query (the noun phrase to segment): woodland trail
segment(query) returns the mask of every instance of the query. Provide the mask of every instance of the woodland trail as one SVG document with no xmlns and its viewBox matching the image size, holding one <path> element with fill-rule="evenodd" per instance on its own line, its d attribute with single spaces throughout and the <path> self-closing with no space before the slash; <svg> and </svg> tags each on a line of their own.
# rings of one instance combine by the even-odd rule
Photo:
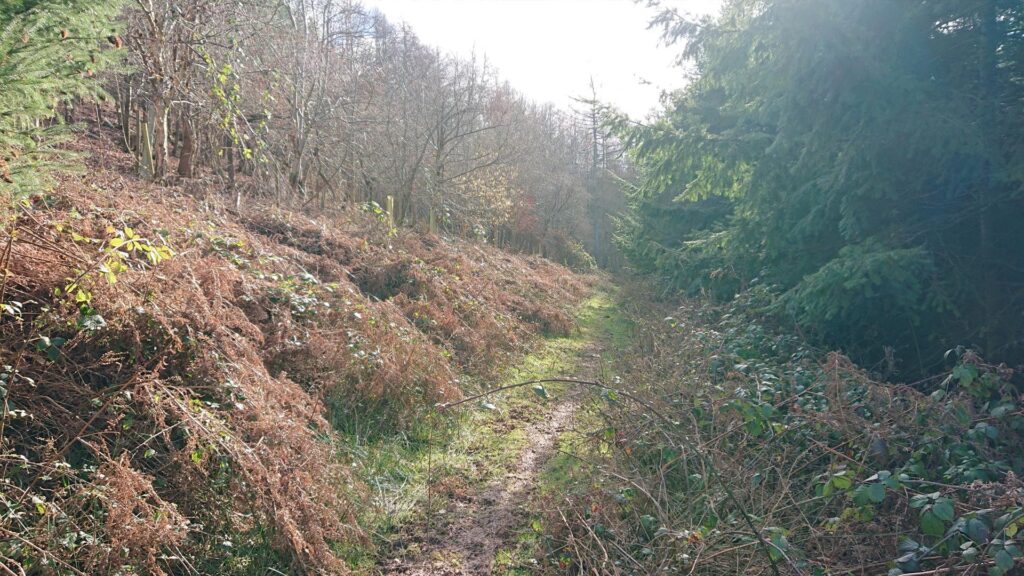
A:
<svg viewBox="0 0 1024 576">
<path fill-rule="evenodd" d="M 524 529 L 538 501 L 539 480 L 547 464 L 557 452 L 559 437 L 575 429 L 577 412 L 582 405 L 585 391 L 575 388 L 565 388 L 545 403 L 531 404 L 536 412 L 526 417 L 517 417 L 511 422 L 496 420 L 491 424 L 493 433 L 498 436 L 521 432 L 527 441 L 504 467 L 503 473 L 483 486 L 452 500 L 440 514 L 435 514 L 425 534 L 421 535 L 417 553 L 411 557 L 392 559 L 382 570 L 382 574 L 394 576 L 480 576 L 494 574 L 521 574 L 521 570 L 507 571 L 497 566 L 495 560 L 501 550 L 514 548 L 517 534 Z M 568 362 L 574 366 L 573 374 L 550 372 L 538 374 L 537 378 L 574 376 L 584 379 L 598 379 L 602 365 L 602 353 L 608 344 L 603 323 L 597 320 L 598 325 L 586 330 L 585 344 L 572 351 Z M 484 459 L 489 456 L 483 452 L 478 458 Z"/>
</svg>

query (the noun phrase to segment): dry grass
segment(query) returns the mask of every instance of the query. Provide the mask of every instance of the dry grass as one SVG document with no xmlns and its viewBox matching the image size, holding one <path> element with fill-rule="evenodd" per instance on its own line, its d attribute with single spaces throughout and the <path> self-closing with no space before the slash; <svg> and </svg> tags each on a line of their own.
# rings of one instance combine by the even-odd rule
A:
<svg viewBox="0 0 1024 576">
<path fill-rule="evenodd" d="M 434 403 L 459 397 L 460 373 L 488 374 L 510 355 L 521 353 L 539 332 L 571 330 L 570 310 L 586 293 L 590 280 L 544 260 L 511 256 L 488 247 L 404 233 L 393 236 L 379 222 L 359 213 L 319 216 L 255 206 L 239 214 L 224 208 L 205 181 L 159 186 L 134 177 L 130 157 L 115 150 L 109 135 L 93 136 L 74 145 L 90 153 L 86 174 L 63 176 L 57 191 L 24 209 L 4 229 L 0 263 L 6 262 L 2 300 L 21 304 L 0 316 L 0 356 L 4 369 L 4 416 L 0 428 L 0 531 L 0 574 L 258 573 L 267 566 L 293 573 L 338 574 L 347 572 L 335 549 L 366 539 L 353 520 L 365 497 L 338 450 L 339 431 L 368 433 L 365 422 L 398 431 Z M 130 251 L 110 284 L 100 269 L 111 256 L 111 239 L 127 230 L 154 246 L 170 246 L 175 256 L 157 264 L 147 262 L 142 251 Z M 71 279 L 89 294 L 88 303 L 78 302 L 66 290 Z"/>
</svg>

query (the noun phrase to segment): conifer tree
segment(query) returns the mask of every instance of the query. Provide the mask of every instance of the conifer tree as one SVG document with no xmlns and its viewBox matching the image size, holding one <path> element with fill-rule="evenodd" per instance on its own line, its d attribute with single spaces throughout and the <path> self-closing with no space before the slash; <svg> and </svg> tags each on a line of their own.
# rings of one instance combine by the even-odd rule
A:
<svg viewBox="0 0 1024 576">
<path fill-rule="evenodd" d="M 1022 71 L 1024 5 L 1017 0 L 923 0 L 915 3 L 880 0 L 728 0 L 719 20 L 687 21 L 668 11 L 660 21 L 668 37 L 686 41 L 686 56 L 700 74 L 655 124 L 638 128 L 620 119 L 616 123 L 643 175 L 632 194 L 633 211 L 619 231 L 622 245 L 637 267 L 663 275 L 680 288 L 729 298 L 752 285 L 769 286 L 778 316 L 822 344 L 843 349 L 865 365 L 877 365 L 894 348 L 904 374 L 925 373 L 942 366 L 945 350 L 964 344 L 995 360 L 1019 363 L 1023 358 L 1024 255 L 1020 230 L 1024 115 Z"/>
<path fill-rule="evenodd" d="M 47 175 L 53 168 L 67 166 L 69 155 L 59 148 L 71 130 L 59 113 L 59 108 L 70 104 L 76 99 L 98 97 L 103 95 L 96 75 L 111 63 L 117 51 L 105 49 L 122 43 L 112 27 L 117 8 L 117 3 L 103 0 L 15 0 L 0 4 L 0 203 L 6 208 L 10 202 L 44 190 L 50 181 Z"/>
</svg>

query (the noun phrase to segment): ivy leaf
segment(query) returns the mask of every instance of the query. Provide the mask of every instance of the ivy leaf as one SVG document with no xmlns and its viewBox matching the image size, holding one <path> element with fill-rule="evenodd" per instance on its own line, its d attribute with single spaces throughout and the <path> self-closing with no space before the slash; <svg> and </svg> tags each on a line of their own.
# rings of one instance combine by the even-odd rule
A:
<svg viewBox="0 0 1024 576">
<path fill-rule="evenodd" d="M 990 414 L 997 419 L 1001 419 L 1011 412 L 1015 409 L 1015 405 L 1011 403 L 1003 403 L 995 406 L 990 410 Z"/>
</svg>

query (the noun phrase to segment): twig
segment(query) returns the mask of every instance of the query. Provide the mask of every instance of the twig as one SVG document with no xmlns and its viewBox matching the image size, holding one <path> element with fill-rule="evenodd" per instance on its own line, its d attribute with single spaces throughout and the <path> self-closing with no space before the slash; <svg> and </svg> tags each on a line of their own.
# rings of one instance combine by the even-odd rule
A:
<svg viewBox="0 0 1024 576">
<path fill-rule="evenodd" d="M 962 572 L 982 566 L 990 566 L 995 564 L 993 560 L 979 564 L 973 564 L 966 566 L 953 566 L 937 568 L 932 570 L 910 573 L 905 573 L 901 576 L 929 576 L 943 574 L 950 574 Z"/>
<path fill-rule="evenodd" d="M 85 573 L 78 570 L 58 557 L 40 548 L 35 544 L 14 532 L 0 527 L 0 531 L 7 535 L 9 537 L 14 538 L 38 552 L 42 558 L 51 558 L 57 563 L 63 566 L 72 572 L 80 576 L 87 576 Z"/>
<path fill-rule="evenodd" d="M 442 411 L 500 392 L 533 384 L 556 383 L 566 383 L 593 387 L 614 392 L 642 406 L 664 422 L 674 426 L 678 423 L 670 419 L 645 401 L 629 392 L 606 385 L 600 382 L 570 378 L 549 378 L 524 381 L 491 389 L 455 402 L 437 404 L 436 408 Z"/>
</svg>

